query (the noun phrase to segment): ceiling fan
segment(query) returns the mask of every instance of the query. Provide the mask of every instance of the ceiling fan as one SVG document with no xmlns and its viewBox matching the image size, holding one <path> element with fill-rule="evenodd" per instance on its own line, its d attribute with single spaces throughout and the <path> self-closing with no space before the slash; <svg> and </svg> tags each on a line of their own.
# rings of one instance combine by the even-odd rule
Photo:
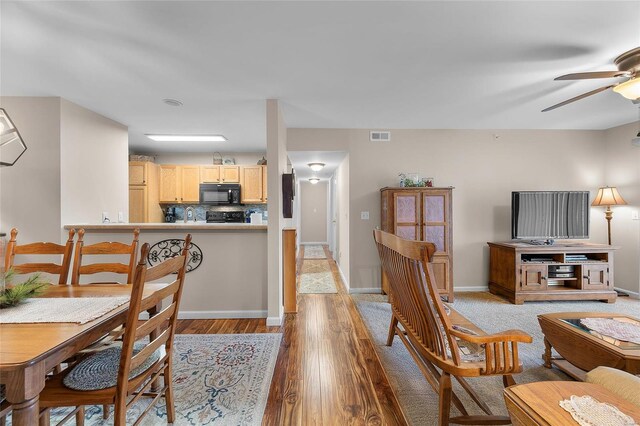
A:
<svg viewBox="0 0 640 426">
<path fill-rule="evenodd" d="M 546 112 L 579 100 L 610 89 L 635 103 L 640 103 L 640 46 L 622 54 L 617 57 L 614 62 L 618 69 L 617 71 L 599 71 L 567 74 L 556 78 L 553 80 L 577 80 L 607 78 L 628 78 L 623 82 L 609 85 L 587 92 L 544 109 L 542 112 Z"/>
</svg>

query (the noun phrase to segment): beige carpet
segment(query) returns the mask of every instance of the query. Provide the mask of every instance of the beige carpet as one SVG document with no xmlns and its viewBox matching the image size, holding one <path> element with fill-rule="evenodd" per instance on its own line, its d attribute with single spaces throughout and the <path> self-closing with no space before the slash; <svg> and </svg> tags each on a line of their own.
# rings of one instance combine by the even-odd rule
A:
<svg viewBox="0 0 640 426">
<path fill-rule="evenodd" d="M 528 345 L 519 345 L 520 356 L 524 367 L 524 372 L 514 377 L 518 383 L 524 383 L 548 380 L 570 380 L 567 376 L 555 369 L 544 369 L 541 357 L 544 350 L 543 336 L 537 321 L 537 314 L 567 311 L 587 311 L 623 313 L 638 316 L 640 312 L 640 300 L 621 298 L 613 305 L 599 302 L 528 302 L 523 305 L 513 305 L 500 298 L 487 293 L 458 293 L 456 297 L 453 307 L 488 333 L 492 333 L 512 329 L 520 329 L 530 334 L 533 338 L 533 343 Z M 402 343 L 396 337 L 392 347 L 385 346 L 388 327 L 391 316 L 390 306 L 386 301 L 386 296 L 376 295 L 352 295 L 367 327 L 370 331 L 385 370 L 408 420 L 412 425 L 437 425 L 438 404 L 437 395 L 426 381 Z M 495 413 L 505 415 L 507 414 L 502 395 L 502 384 L 500 378 L 489 377 L 469 380 Z M 461 398 L 470 412 L 482 414 L 468 398 Z M 465 396 L 460 390 L 457 392 L 460 397 Z M 454 407 L 452 414 L 457 412 Z"/>
</svg>

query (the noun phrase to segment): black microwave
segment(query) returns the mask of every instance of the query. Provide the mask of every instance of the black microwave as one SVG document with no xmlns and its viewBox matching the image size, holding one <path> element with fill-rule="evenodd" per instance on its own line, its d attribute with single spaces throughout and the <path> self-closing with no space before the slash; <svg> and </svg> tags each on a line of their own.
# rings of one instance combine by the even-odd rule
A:
<svg viewBox="0 0 640 426">
<path fill-rule="evenodd" d="M 217 205 L 240 205 L 240 184 L 200 184 L 199 188 L 200 198 L 200 204 Z"/>
</svg>

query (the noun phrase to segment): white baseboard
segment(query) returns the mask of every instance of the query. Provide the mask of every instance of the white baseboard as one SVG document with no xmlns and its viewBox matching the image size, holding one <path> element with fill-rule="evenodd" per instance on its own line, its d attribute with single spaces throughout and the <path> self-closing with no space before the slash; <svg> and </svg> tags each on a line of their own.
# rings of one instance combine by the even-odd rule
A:
<svg viewBox="0 0 640 426">
<path fill-rule="evenodd" d="M 335 262 L 337 268 L 340 275 L 340 277 L 344 285 L 347 292 L 350 292 L 350 288 L 349 283 L 346 278 L 342 270 L 337 262 Z"/>
<path fill-rule="evenodd" d="M 180 311 L 178 314 L 178 319 L 235 319 L 258 318 L 267 318 L 267 310 L 258 310 L 256 311 Z"/>
<path fill-rule="evenodd" d="M 371 293 L 380 294 L 382 291 L 380 287 L 377 287 L 373 288 L 349 288 L 349 292 L 350 294 Z"/>
<path fill-rule="evenodd" d="M 615 288 L 613 289 L 626 294 L 633 298 L 640 298 L 640 293 L 620 288 L 614 287 Z"/>
<path fill-rule="evenodd" d="M 455 291 L 453 292 L 485 292 L 489 290 L 488 286 L 463 286 L 457 287 L 459 286 L 454 286 L 453 290 Z"/>
<path fill-rule="evenodd" d="M 304 245 L 328 245 L 328 242 L 326 241 L 322 242 L 302 242 L 299 244 Z"/>
<path fill-rule="evenodd" d="M 282 314 L 278 317 L 267 317 L 266 320 L 266 326 L 281 326 L 283 323 L 284 314 Z"/>
</svg>

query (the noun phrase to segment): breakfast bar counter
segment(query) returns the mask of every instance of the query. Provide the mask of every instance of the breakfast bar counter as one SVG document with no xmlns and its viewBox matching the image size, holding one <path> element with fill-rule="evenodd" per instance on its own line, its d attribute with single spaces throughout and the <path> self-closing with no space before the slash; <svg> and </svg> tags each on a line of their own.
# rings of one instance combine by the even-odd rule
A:
<svg viewBox="0 0 640 426">
<path fill-rule="evenodd" d="M 187 271 L 179 315 L 180 318 L 204 319 L 213 318 L 267 318 L 267 224 L 184 222 L 171 223 L 122 223 L 100 224 L 69 224 L 64 226 L 65 230 L 72 229 L 84 229 L 84 244 L 91 244 L 103 241 L 116 241 L 131 244 L 134 229 L 140 229 L 139 247 L 148 242 L 152 247 L 151 258 L 155 247 L 156 257 L 163 258 L 167 250 L 174 252 L 178 243 L 185 238 L 186 234 L 191 234 L 194 248 L 190 253 L 190 261 L 194 267 Z M 94 276 L 93 281 L 102 279 Z"/>
<path fill-rule="evenodd" d="M 190 222 L 160 223 L 115 223 L 93 224 L 84 224 L 64 225 L 66 230 L 73 229 L 82 229 L 94 231 L 118 231 L 122 230 L 131 231 L 135 229 L 146 230 L 192 230 L 196 231 L 201 230 L 222 230 L 226 231 L 231 230 L 267 230 L 267 224 L 235 223 L 216 223 L 196 222 L 190 221 Z"/>
</svg>

